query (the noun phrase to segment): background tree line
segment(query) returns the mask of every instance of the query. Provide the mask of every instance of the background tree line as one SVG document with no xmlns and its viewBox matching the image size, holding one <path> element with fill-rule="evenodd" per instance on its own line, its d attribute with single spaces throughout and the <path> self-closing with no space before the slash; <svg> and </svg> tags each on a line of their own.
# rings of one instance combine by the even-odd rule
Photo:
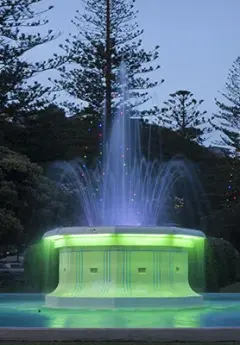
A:
<svg viewBox="0 0 240 345">
<path fill-rule="evenodd" d="M 209 235 L 220 236 L 231 241 L 239 248 L 238 234 L 240 201 L 239 196 L 240 186 L 239 159 L 232 155 L 218 155 L 202 145 L 205 139 L 215 129 L 221 130 L 224 142 L 239 151 L 239 114 L 240 100 L 239 77 L 240 60 L 238 57 L 230 71 L 222 101 L 215 100 L 220 110 L 217 114 L 208 114 L 203 107 L 203 100 L 197 100 L 190 90 L 179 90 L 169 95 L 169 99 L 164 101 L 162 107 L 148 107 L 149 91 L 164 80 L 154 81 L 149 77 L 159 66 L 159 45 L 148 52 L 144 50 L 141 37 L 143 31 L 138 28 L 136 21 L 135 1 L 117 0 L 111 1 L 111 6 L 109 0 L 84 0 L 85 13 L 77 13 L 73 23 L 80 34 L 70 35 L 66 42 L 61 44 L 62 54 L 55 54 L 46 61 L 29 62 L 25 54 L 36 47 L 56 39 L 60 34 L 50 31 L 44 36 L 36 32 L 36 28 L 49 24 L 47 20 L 39 21 L 39 16 L 52 8 L 42 9 L 39 13 L 33 9 L 42 0 L 0 0 L 0 146 L 0 215 L 1 221 L 0 236 L 2 243 L 13 243 L 20 247 L 41 236 L 43 232 L 55 226 L 76 224 L 76 220 L 72 191 L 61 190 L 47 175 L 48 170 L 52 163 L 59 160 L 69 160 L 79 157 L 85 160 L 88 166 L 94 167 L 94 162 L 99 153 L 99 146 L 101 141 L 104 107 L 110 127 L 112 115 L 118 106 L 121 79 L 126 77 L 118 72 L 123 60 L 126 66 L 132 115 L 141 118 L 142 149 L 145 153 L 148 146 L 149 130 L 151 126 L 151 159 L 160 158 L 164 161 L 180 154 L 193 163 L 205 192 L 200 196 L 208 205 L 195 226 L 200 227 Z M 36 80 L 39 73 L 55 69 L 59 72 L 59 77 L 46 87 Z M 63 90 L 77 101 L 71 103 L 67 100 L 60 104 L 56 101 L 56 93 Z M 179 225 L 186 225 L 186 202 L 177 209 Z"/>
</svg>

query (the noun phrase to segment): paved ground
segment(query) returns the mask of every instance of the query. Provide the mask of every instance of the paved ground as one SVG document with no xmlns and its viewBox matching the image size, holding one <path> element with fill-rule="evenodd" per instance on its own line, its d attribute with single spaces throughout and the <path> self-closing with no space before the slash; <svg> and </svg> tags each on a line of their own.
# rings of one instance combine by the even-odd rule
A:
<svg viewBox="0 0 240 345">
<path fill-rule="evenodd" d="M 85 341 L 112 342 L 116 341 L 147 342 L 151 343 L 156 342 L 213 342 L 222 341 L 229 342 L 240 341 L 240 328 L 196 328 L 156 329 L 93 329 L 71 329 L 63 328 L 59 329 L 37 328 L 0 328 L 0 343 L 4 341 L 27 341 L 31 342 L 38 341 Z"/>
</svg>

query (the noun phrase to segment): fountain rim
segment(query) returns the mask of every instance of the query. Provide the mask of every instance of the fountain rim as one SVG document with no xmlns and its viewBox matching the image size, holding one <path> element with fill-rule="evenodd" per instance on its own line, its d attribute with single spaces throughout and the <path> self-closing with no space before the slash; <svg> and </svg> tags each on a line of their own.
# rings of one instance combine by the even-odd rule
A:
<svg viewBox="0 0 240 345">
<path fill-rule="evenodd" d="M 103 234 L 113 234 L 144 235 L 142 234 L 149 235 L 179 235 L 195 237 L 202 238 L 206 238 L 206 235 L 202 231 L 193 229 L 184 228 L 173 226 L 121 226 L 94 226 L 96 227 L 90 226 L 75 226 L 73 227 L 61 227 L 48 231 L 43 235 L 43 239 L 49 238 L 57 236 L 63 236 L 68 235 L 72 236 L 85 235 L 91 235 L 91 236 Z"/>
</svg>

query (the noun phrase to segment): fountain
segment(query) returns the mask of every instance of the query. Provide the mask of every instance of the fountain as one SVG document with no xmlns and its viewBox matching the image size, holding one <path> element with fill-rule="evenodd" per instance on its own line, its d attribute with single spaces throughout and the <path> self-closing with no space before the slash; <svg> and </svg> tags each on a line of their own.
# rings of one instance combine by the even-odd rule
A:
<svg viewBox="0 0 240 345">
<path fill-rule="evenodd" d="M 141 155 L 139 121 L 131 117 L 128 105 L 128 92 L 126 76 L 123 65 L 120 71 L 121 89 L 121 97 L 120 108 L 114 118 L 109 139 L 103 140 L 103 155 L 95 170 L 88 170 L 83 162 L 59 163 L 54 167 L 62 170 L 60 184 L 69 184 L 76 192 L 77 204 L 83 208 L 88 226 L 55 229 L 46 233 L 43 238 L 53 241 L 54 247 L 58 249 L 60 254 L 59 283 L 55 291 L 46 296 L 46 306 L 63 308 L 152 308 L 188 306 L 203 304 L 202 296 L 193 291 L 188 282 L 188 252 L 191 247 L 200 254 L 201 264 L 203 259 L 203 247 L 205 235 L 201 231 L 180 228 L 175 226 L 157 226 L 158 223 L 165 224 L 172 222 L 171 216 L 176 186 L 180 183 L 195 194 L 196 184 L 183 161 L 174 159 L 168 163 L 151 162 Z"/>
<path fill-rule="evenodd" d="M 83 162 L 59 163 L 54 166 L 62 172 L 59 184 L 74 189 L 77 207 L 81 207 L 86 218 L 84 222 L 89 226 L 66 227 L 48 231 L 44 236 L 43 242 L 46 246 L 46 251 L 42 255 L 54 254 L 51 250 L 59 250 L 59 283 L 56 289 L 47 295 L 39 294 L 0 294 L 0 319 L 1 341 L 84 341 L 108 341 L 112 343 L 116 341 L 171 341 L 240 341 L 240 294 L 204 293 L 204 266 L 203 259 L 204 235 L 201 231 L 177 227 L 173 212 L 176 192 L 180 190 L 194 210 L 197 206 L 197 182 L 184 163 L 178 159 L 174 159 L 167 163 L 152 162 L 141 155 L 138 121 L 130 118 L 127 103 L 127 91 L 124 72 L 122 74 L 123 86 L 121 109 L 115 116 L 110 137 L 103 142 L 103 155 L 95 170 L 88 170 Z M 197 284 L 193 285 L 191 275 L 194 271 Z M 185 218 L 191 218 L 191 208 Z M 32 262 L 35 270 L 36 263 Z"/>
</svg>

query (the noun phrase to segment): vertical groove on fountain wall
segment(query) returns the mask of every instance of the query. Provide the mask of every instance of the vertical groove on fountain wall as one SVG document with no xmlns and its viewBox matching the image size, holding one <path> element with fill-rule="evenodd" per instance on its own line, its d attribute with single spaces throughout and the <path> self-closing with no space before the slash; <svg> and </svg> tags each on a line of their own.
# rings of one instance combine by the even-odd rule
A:
<svg viewBox="0 0 240 345">
<path fill-rule="evenodd" d="M 76 259 L 76 268 L 75 272 L 76 278 L 75 289 L 73 293 L 73 296 L 76 296 L 83 288 L 83 251 L 81 250 L 74 250 L 75 255 Z M 71 253 L 68 254 L 71 255 Z"/>
<path fill-rule="evenodd" d="M 122 252 L 123 258 L 122 262 L 123 260 L 124 274 L 124 279 L 122 282 L 124 289 L 125 295 L 127 296 L 131 296 L 132 294 L 131 277 L 131 258 L 131 254 L 129 250 L 125 250 Z"/>
<path fill-rule="evenodd" d="M 160 278 L 161 280 L 160 273 L 160 255 L 159 251 L 153 251 L 153 284 L 155 290 L 158 290 L 160 286 Z"/>
<path fill-rule="evenodd" d="M 104 275 L 103 280 L 104 282 L 103 287 L 104 285 L 103 295 L 107 294 L 109 291 L 109 287 L 111 282 L 112 276 L 111 278 L 111 273 L 112 273 L 110 268 L 111 268 L 110 264 L 111 260 L 111 251 L 109 250 L 105 250 L 104 253 L 104 264 L 105 262 L 104 269 Z"/>
</svg>

